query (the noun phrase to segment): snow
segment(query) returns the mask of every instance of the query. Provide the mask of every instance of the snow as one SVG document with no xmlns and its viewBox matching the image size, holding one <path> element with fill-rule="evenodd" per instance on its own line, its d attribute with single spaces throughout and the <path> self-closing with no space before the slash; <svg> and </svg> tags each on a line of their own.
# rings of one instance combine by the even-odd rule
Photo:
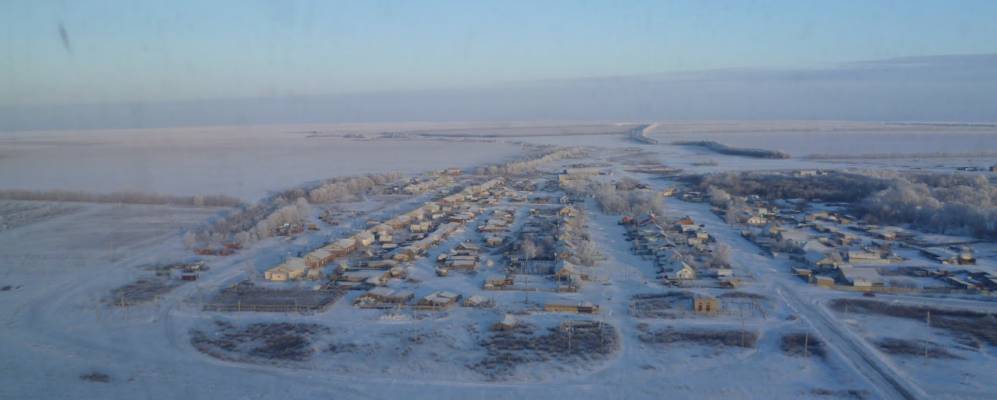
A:
<svg viewBox="0 0 997 400">
<path fill-rule="evenodd" d="M 453 307 L 443 311 L 373 310 L 351 305 L 361 291 L 352 291 L 326 310 L 305 314 L 204 312 L 200 300 L 296 254 L 353 232 L 371 218 L 383 218 L 415 208 L 430 197 L 376 198 L 337 206 L 360 211 L 341 224 L 292 238 L 269 238 L 227 257 L 206 257 L 208 271 L 148 304 L 124 308 L 105 304 L 108 291 L 152 274 L 144 266 L 192 259 L 180 241 L 183 232 L 212 218 L 220 210 L 164 206 L 0 201 L 0 211 L 16 222 L 0 230 L 0 286 L 11 286 L 0 294 L 0 398 L 202 399 L 229 398 L 598 398 L 744 398 L 789 399 L 818 397 L 815 390 L 846 398 L 851 390 L 874 398 L 984 398 L 996 391 L 992 378 L 994 349 L 958 350 L 959 360 L 927 360 L 884 354 L 870 343 L 887 335 L 923 339 L 951 347 L 955 339 L 906 319 L 832 313 L 825 304 L 833 298 L 862 296 L 810 286 L 790 273 L 790 260 L 767 257 L 705 205 L 668 199 L 666 219 L 688 215 L 731 250 L 733 274 L 746 280 L 736 291 L 764 296 L 761 313 L 725 312 L 713 317 L 686 313 L 675 319 L 633 317 L 630 306 L 633 295 L 685 290 L 698 295 L 720 296 L 730 291 L 716 288 L 669 288 L 657 280 L 653 263 L 631 253 L 618 216 L 601 214 L 591 202 L 578 206 L 586 215 L 589 235 L 605 258 L 590 270 L 594 278 L 575 293 L 483 291 L 485 279 L 503 276 L 498 256 L 484 246 L 478 272 L 435 276 L 435 258 L 463 241 L 481 242 L 483 235 L 474 228 L 492 216 L 488 209 L 407 268 L 410 280 L 392 279 L 384 290 L 412 291 L 417 299 L 440 291 L 495 301 L 495 308 Z M 627 171 L 617 158 L 628 159 L 636 146 L 648 158 L 696 172 L 848 165 L 800 160 L 760 160 L 711 154 L 717 166 L 693 166 L 705 154 L 682 146 L 634 144 L 623 134 L 595 134 L 601 130 L 586 126 L 584 136 L 556 136 L 563 131 L 545 125 L 529 135 L 493 138 L 508 129 L 471 124 L 446 127 L 414 124 L 410 126 L 257 127 L 241 132 L 226 128 L 205 128 L 154 134 L 130 132 L 51 133 L 13 147 L 13 156 L 0 158 L 0 187 L 79 188 L 100 191 L 134 188 L 173 194 L 231 193 L 251 200 L 270 191 L 332 176 L 396 170 L 415 173 L 452 166 L 467 167 L 509 159 L 519 154 L 518 142 L 595 146 L 590 160 L 563 160 L 543 168 L 552 171 L 583 161 L 607 161 L 611 174 L 599 179 L 637 178 L 658 191 L 675 183 Z M 556 359 L 522 365 L 506 380 L 491 381 L 469 367 L 486 354 L 480 343 L 494 323 L 511 320 L 543 330 L 570 319 L 610 323 L 620 339 L 618 351 L 584 362 Z M 240 362 L 214 358 L 195 349 L 190 341 L 191 328 L 209 332 L 217 319 L 239 325 L 279 322 L 320 324 L 330 329 L 312 340 L 313 358 L 300 362 Z M 661 329 L 748 330 L 760 334 L 756 347 L 714 346 L 684 342 L 664 344 L 641 341 L 642 332 Z M 446 132 L 489 136 L 489 142 L 429 138 L 358 140 L 329 136 L 343 132 L 434 131 L 444 128 Z M 796 357 L 780 351 L 782 335 L 808 332 L 826 345 L 827 357 Z M 882 296 L 886 300 L 994 311 L 993 303 L 973 297 Z M 535 311 L 545 302 L 600 305 L 598 315 L 573 315 Z M 684 123 L 661 123 L 651 136 L 667 144 L 666 135 L 695 133 Z M 777 141 L 797 135 L 800 127 L 792 124 L 787 132 L 762 132 L 749 141 Z M 530 204 L 500 203 L 496 208 L 516 208 L 513 233 L 527 220 Z M 993 245 L 976 243 L 981 268 L 992 268 Z M 705 129 L 722 141 L 736 125 L 718 123 Z M 79 377 L 93 371 L 110 375 L 109 383 L 85 381 Z M 862 130 L 869 126 L 827 123 L 823 128 Z M 315 282 L 263 283 L 259 285 L 307 287 Z M 545 278 L 529 277 L 535 286 Z"/>
</svg>

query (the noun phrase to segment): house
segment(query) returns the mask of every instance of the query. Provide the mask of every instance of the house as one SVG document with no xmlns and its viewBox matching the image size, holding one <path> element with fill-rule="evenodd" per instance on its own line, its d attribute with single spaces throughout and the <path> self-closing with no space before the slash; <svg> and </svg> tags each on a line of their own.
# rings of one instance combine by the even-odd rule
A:
<svg viewBox="0 0 997 400">
<path fill-rule="evenodd" d="M 695 296 L 693 300 L 693 309 L 696 314 L 717 315 L 720 311 L 720 304 L 717 298 L 709 296 Z"/>
<path fill-rule="evenodd" d="M 727 267 L 720 267 L 722 268 L 718 268 L 715 272 L 715 276 L 718 278 L 729 278 L 733 277 L 734 273 L 732 268 Z"/>
<path fill-rule="evenodd" d="M 767 224 L 768 223 L 767 219 L 761 216 L 756 215 L 752 215 L 754 216 L 749 217 L 746 221 L 747 224 L 753 226 L 762 226 Z"/>
<path fill-rule="evenodd" d="M 476 244 L 469 242 L 463 242 L 459 244 L 454 248 L 457 252 L 461 252 L 478 253 L 481 247 Z"/>
<path fill-rule="evenodd" d="M 896 258 L 885 257 L 880 252 L 863 249 L 861 250 L 852 250 L 847 252 L 847 260 L 850 264 L 855 265 L 888 264 L 900 261 Z"/>
<path fill-rule="evenodd" d="M 691 266 L 685 262 L 681 262 L 681 268 L 677 271 L 670 273 L 666 274 L 666 279 L 673 280 L 692 280 L 696 279 L 696 270 Z"/>
<path fill-rule="evenodd" d="M 599 306 L 586 302 L 577 305 L 549 303 L 544 305 L 544 312 L 582 313 L 585 314 L 595 314 L 599 312 Z"/>
<path fill-rule="evenodd" d="M 562 217 L 574 217 L 578 214 L 578 210 L 571 206 L 567 206 L 562 208 L 558 211 L 558 215 Z"/>
<path fill-rule="evenodd" d="M 468 271 L 473 271 L 477 269 L 478 263 L 476 257 L 462 256 L 450 257 L 446 264 L 449 270 L 450 269 Z"/>
<path fill-rule="evenodd" d="M 559 263 L 555 268 L 554 276 L 556 280 L 573 282 L 577 280 L 588 280 L 588 275 L 580 271 L 578 266 L 565 261 Z"/>
<path fill-rule="evenodd" d="M 500 331 L 504 331 L 514 329 L 518 323 L 518 322 L 514 316 L 510 314 L 505 314 L 502 320 L 496 323 L 492 326 L 492 330 Z"/>
<path fill-rule="evenodd" d="M 812 279 L 813 275 L 813 271 L 810 269 L 805 268 L 793 267 L 792 270 L 795 275 L 802 277 L 806 280 L 809 281 Z"/>
<path fill-rule="evenodd" d="M 504 278 L 490 278 L 485 280 L 487 281 L 483 284 L 483 288 L 487 290 L 501 290 L 504 288 L 509 287 L 514 285 L 514 280 L 510 277 L 506 277 Z"/>
<path fill-rule="evenodd" d="M 405 290 L 401 290 L 397 291 L 392 289 L 382 287 L 378 287 L 372 289 L 360 296 L 354 301 L 354 305 L 364 308 L 379 308 L 392 307 L 404 304 L 411 300 L 415 296 L 412 292 Z"/>
<path fill-rule="evenodd" d="M 687 280 L 696 279 L 696 271 L 693 267 L 688 264 L 683 262 L 680 270 L 676 272 L 676 278 L 678 279 Z"/>
<path fill-rule="evenodd" d="M 410 232 L 415 233 L 425 233 L 429 231 L 430 226 L 429 222 L 421 222 L 417 223 L 412 223 L 409 227 Z"/>
<path fill-rule="evenodd" d="M 801 230 L 789 229 L 779 231 L 776 237 L 777 240 L 786 242 L 796 247 L 804 247 L 810 240 L 810 236 L 805 232 Z"/>
<path fill-rule="evenodd" d="M 336 278 L 337 281 L 356 283 L 364 283 L 373 286 L 383 286 L 387 281 L 386 273 L 384 271 L 376 270 L 350 270 L 341 273 Z"/>
<path fill-rule="evenodd" d="M 463 304 L 465 307 L 486 308 L 492 307 L 495 305 L 493 300 L 480 295 L 473 295 L 464 300 Z"/>
<path fill-rule="evenodd" d="M 562 173 L 564 175 L 574 176 L 579 177 L 601 175 L 601 168 L 595 167 L 572 167 L 570 168 L 565 168 Z"/>
<path fill-rule="evenodd" d="M 676 229 L 680 231 L 685 232 L 690 229 L 698 229 L 698 227 L 695 223 L 691 217 L 687 216 L 675 222 Z"/>
<path fill-rule="evenodd" d="M 875 268 L 859 268 L 846 264 L 839 266 L 839 271 L 844 281 L 856 287 L 862 287 L 883 286 L 883 279 Z"/>
<path fill-rule="evenodd" d="M 305 279 L 312 280 L 318 280 L 322 279 L 323 275 L 323 273 L 321 269 L 308 269 L 305 275 Z"/>
<path fill-rule="evenodd" d="M 960 249 L 959 257 L 956 260 L 957 264 L 964 265 L 971 265 L 977 263 L 973 252 L 971 247 L 965 246 Z"/>
<path fill-rule="evenodd" d="M 284 281 L 300 279 L 305 276 L 308 267 L 304 259 L 294 257 L 296 258 L 290 258 L 283 263 L 269 270 L 265 271 L 264 275 L 265 279 L 273 281 Z"/>
<path fill-rule="evenodd" d="M 976 285 L 963 280 L 953 276 L 948 276 L 943 279 L 947 283 L 958 289 L 969 290 L 973 290 L 978 289 Z"/>
<path fill-rule="evenodd" d="M 835 286 L 835 281 L 833 277 L 825 276 L 816 276 L 815 281 L 816 285 L 820 287 L 831 288 Z"/>
<path fill-rule="evenodd" d="M 386 259 L 382 260 L 374 260 L 366 262 L 361 263 L 360 268 L 372 269 L 379 270 L 388 270 L 393 268 L 398 267 L 398 262 L 394 260 Z"/>
<path fill-rule="evenodd" d="M 357 246 L 361 246 L 365 247 L 369 246 L 374 243 L 375 238 L 374 233 L 369 230 L 356 234 L 353 238 Z"/>
<path fill-rule="evenodd" d="M 319 268 L 323 267 L 336 258 L 332 252 L 325 248 L 320 248 L 309 253 L 304 257 L 306 265 L 310 268 Z"/>
<path fill-rule="evenodd" d="M 463 298 L 459 294 L 447 291 L 437 291 L 425 296 L 419 301 L 417 305 L 434 309 L 443 309 L 451 307 L 459 302 Z"/>
<path fill-rule="evenodd" d="M 870 229 L 868 232 L 878 239 L 891 241 L 896 239 L 898 234 L 902 232 L 901 228 L 893 227 L 885 227 L 881 228 Z"/>
<path fill-rule="evenodd" d="M 501 246 L 504 240 L 502 237 L 495 235 L 487 235 L 485 238 L 485 242 L 486 246 L 492 247 L 496 247 Z"/>
</svg>

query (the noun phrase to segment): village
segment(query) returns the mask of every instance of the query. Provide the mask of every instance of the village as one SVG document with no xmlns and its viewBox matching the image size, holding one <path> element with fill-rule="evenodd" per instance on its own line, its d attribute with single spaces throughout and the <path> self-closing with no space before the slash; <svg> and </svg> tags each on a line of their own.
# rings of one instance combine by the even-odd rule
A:
<svg viewBox="0 0 997 400">
<path fill-rule="evenodd" d="M 757 245 L 760 250 L 773 257 L 783 257 L 791 260 L 794 266 L 791 272 L 807 282 L 824 288 L 862 292 L 871 295 L 878 293 L 986 295 L 997 289 L 997 274 L 991 268 L 977 267 L 974 247 L 988 242 L 955 236 L 927 235 L 899 227 L 868 224 L 842 210 L 840 205 L 794 201 L 790 199 L 766 201 L 757 196 L 733 197 L 725 193 L 715 192 L 709 199 L 714 206 L 712 211 L 727 222 L 742 228 L 741 235 Z M 812 175 L 819 171 L 799 171 L 795 174 Z"/>
<path fill-rule="evenodd" d="M 288 238 L 320 235 L 324 239 L 286 256 L 255 274 L 198 297 L 194 304 L 204 312 L 225 314 L 250 312 L 317 313 L 378 320 L 440 320 L 454 314 L 484 322 L 485 333 L 475 334 L 482 343 L 503 342 L 469 368 L 490 379 L 504 379 L 536 361 L 512 362 L 491 358 L 548 351 L 564 362 L 575 362 L 564 332 L 594 328 L 589 356 L 609 357 L 620 325 L 604 322 L 616 310 L 640 322 L 636 335 L 643 344 L 652 347 L 687 341 L 732 349 L 752 349 L 777 318 L 797 318 L 790 308 L 770 296 L 772 282 L 764 279 L 734 251 L 735 241 L 746 240 L 764 257 L 787 265 L 781 272 L 812 288 L 872 297 L 876 294 L 988 296 L 997 282 L 991 270 L 977 265 L 975 242 L 913 232 L 900 227 L 863 224 L 840 204 L 732 195 L 716 188 L 699 189 L 668 181 L 677 174 L 675 168 L 645 163 L 636 167 L 601 161 L 580 162 L 571 157 L 524 173 L 500 176 L 467 174 L 456 167 L 392 183 L 375 190 L 398 201 L 385 212 L 356 212 L 335 207 L 324 210 L 319 219 L 281 232 Z M 800 327 L 781 333 L 782 351 L 790 357 L 822 353 L 826 333 Z M 626 279 L 638 279 L 637 288 L 619 301 L 600 294 L 607 286 L 631 285 L 603 265 L 612 257 L 634 258 Z M 552 328 L 555 350 L 542 350 L 523 343 L 537 340 L 537 326 Z M 183 281 L 196 281 L 202 262 L 177 268 Z M 683 214 L 701 205 L 723 225 L 699 222 L 704 214 Z M 236 356 L 208 342 L 197 342 L 202 351 L 227 357 Z M 626 242 L 624 254 L 608 248 L 599 243 L 609 239 Z M 599 225 L 619 233 L 596 239 L 591 224 Z M 794 171 L 795 176 L 819 176 L 822 171 Z M 712 319 L 711 329 L 696 328 L 696 322 Z M 718 226 L 737 235 L 717 238 Z M 644 181 L 646 176 L 663 177 L 664 181 Z"/>
<path fill-rule="evenodd" d="M 933 361 L 977 357 L 991 347 L 986 303 L 995 287 L 993 243 L 967 236 L 926 233 L 908 226 L 870 223 L 855 215 L 848 202 L 732 194 L 719 187 L 691 183 L 687 171 L 658 161 L 637 147 L 593 155 L 588 149 L 537 147 L 529 156 L 502 164 L 473 168 L 446 168 L 422 173 L 341 177 L 279 192 L 258 205 L 238 210 L 202 226 L 182 258 L 158 259 L 141 267 L 129 283 L 111 289 L 104 301 L 114 311 L 167 305 L 191 318 L 186 328 L 189 346 L 198 353 L 218 360 L 282 368 L 306 368 L 364 378 L 386 375 L 419 381 L 448 375 L 475 382 L 531 382 L 593 373 L 621 357 L 641 352 L 639 369 L 650 379 L 661 371 L 683 374 L 672 365 L 678 359 L 705 359 L 735 369 L 742 359 L 759 357 L 784 369 L 809 368 L 829 376 L 856 363 L 874 382 L 860 391 L 902 391 L 917 385 L 906 380 L 895 386 L 880 354 L 905 362 L 917 356 Z M 932 337 L 891 334 L 885 320 L 928 319 Z M 824 170 L 791 170 L 769 173 L 804 179 L 834 175 Z M 865 324 L 858 327 L 826 319 L 825 313 Z M 927 305 L 940 300 L 972 311 Z M 853 348 L 858 339 L 870 343 L 870 348 Z"/>
</svg>

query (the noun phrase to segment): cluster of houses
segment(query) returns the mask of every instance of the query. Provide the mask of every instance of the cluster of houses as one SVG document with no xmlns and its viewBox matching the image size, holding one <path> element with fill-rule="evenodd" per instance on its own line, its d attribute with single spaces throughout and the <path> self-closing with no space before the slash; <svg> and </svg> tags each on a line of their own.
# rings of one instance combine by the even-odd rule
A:
<svg viewBox="0 0 997 400">
<path fill-rule="evenodd" d="M 486 222 L 478 227 L 478 231 L 484 235 L 484 242 L 487 247 L 497 247 L 503 244 L 512 224 L 515 222 L 515 209 L 510 209 L 499 208 L 493 210 Z"/>
<path fill-rule="evenodd" d="M 353 303 L 357 308 L 378 309 L 386 309 L 408 307 L 418 310 L 441 311 L 460 305 L 467 307 L 486 308 L 495 305 L 493 300 L 477 295 L 466 298 L 461 294 L 446 290 L 435 291 L 415 300 L 415 294 L 408 290 L 398 290 L 385 287 L 378 287 L 370 290 L 357 297 Z"/>
<path fill-rule="evenodd" d="M 420 194 L 454 185 L 454 177 L 460 175 L 460 169 L 448 169 L 446 170 L 438 171 L 428 176 L 413 178 L 401 185 L 392 188 L 392 191 L 405 193 L 412 195 Z"/>
<path fill-rule="evenodd" d="M 578 209 L 571 205 L 532 208 L 526 221 L 518 232 L 519 240 L 513 244 L 511 253 L 507 254 L 509 261 L 509 274 L 504 278 L 486 280 L 484 290 L 539 290 L 544 283 L 553 282 L 556 286 L 547 290 L 567 292 L 576 291 L 590 276 L 579 264 L 578 246 L 589 239 L 580 218 Z M 531 286 L 529 276 L 543 276 L 543 280 L 534 279 Z"/>
<path fill-rule="evenodd" d="M 677 284 L 707 277 L 716 278 L 722 286 L 729 287 L 736 286 L 740 281 L 734 277 L 733 271 L 726 262 L 718 262 L 714 253 L 714 240 L 704 229 L 688 216 L 667 224 L 652 213 L 646 212 L 635 216 L 624 216 L 620 223 L 625 226 L 627 238 L 632 242 L 632 251 L 643 258 L 654 261 L 663 280 Z"/>
<path fill-rule="evenodd" d="M 738 209 L 716 209 L 718 213 L 747 227 L 741 234 L 772 255 L 784 253 L 799 264 L 792 270 L 798 275 L 817 285 L 825 287 L 848 286 L 870 289 L 887 285 L 880 269 L 901 264 L 909 261 L 893 252 L 894 242 L 916 249 L 923 255 L 942 264 L 967 265 L 976 261 L 971 248 L 967 246 L 932 247 L 912 245 L 913 234 L 899 227 L 869 225 L 856 222 L 855 217 L 824 209 L 803 210 L 794 203 L 781 200 L 772 205 L 755 196 L 749 196 L 742 202 L 729 202 L 728 206 L 739 203 Z M 961 280 L 946 272 L 936 271 L 939 278 L 958 288 L 986 288 L 989 282 L 986 276 Z"/>
<path fill-rule="evenodd" d="M 396 216 L 384 222 L 368 221 L 368 228 L 350 237 L 339 239 L 310 252 L 302 257 L 292 257 L 265 272 L 265 279 L 273 281 L 285 281 L 303 279 L 317 280 L 322 278 L 324 268 L 335 260 L 345 258 L 359 249 L 369 249 L 376 248 L 380 254 L 391 254 L 390 259 L 399 262 L 409 261 L 423 254 L 429 249 L 458 231 L 468 221 L 474 217 L 473 211 L 463 205 L 467 201 L 476 200 L 490 191 L 501 186 L 503 181 L 500 177 L 477 185 L 469 186 L 458 192 L 427 203 L 413 210 Z M 410 242 L 401 247 L 396 242 L 396 236 L 405 236 Z M 350 272 L 339 269 L 336 273 L 343 274 Z"/>
<path fill-rule="evenodd" d="M 569 185 L 576 181 L 589 179 L 589 178 L 603 174 L 604 172 L 602 168 L 594 166 L 577 165 L 566 168 L 558 175 L 558 184 L 562 187 Z"/>
<path fill-rule="evenodd" d="M 480 246 L 470 242 L 462 242 L 446 253 L 440 254 L 437 258 L 436 274 L 440 276 L 447 276 L 451 270 L 456 271 L 471 272 L 477 270 L 480 259 Z"/>
</svg>

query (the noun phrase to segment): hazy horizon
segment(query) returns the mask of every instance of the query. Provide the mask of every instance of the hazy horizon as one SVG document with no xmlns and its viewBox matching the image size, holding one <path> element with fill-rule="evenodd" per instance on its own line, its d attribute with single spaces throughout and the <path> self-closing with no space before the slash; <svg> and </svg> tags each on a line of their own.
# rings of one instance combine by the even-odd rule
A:
<svg viewBox="0 0 997 400">
<path fill-rule="evenodd" d="M 558 120 L 762 119 L 995 122 L 997 118 L 997 34 L 992 22 L 997 3 L 982 1 L 963 2 L 957 7 L 934 1 L 897 3 L 844 1 L 816 6 L 781 0 L 719 4 L 672 2 L 454 2 L 224 2 L 135 3 L 111 0 L 94 3 L 12 2 L 0 5 L 0 74 L 0 131 L 320 122 Z"/>
</svg>

